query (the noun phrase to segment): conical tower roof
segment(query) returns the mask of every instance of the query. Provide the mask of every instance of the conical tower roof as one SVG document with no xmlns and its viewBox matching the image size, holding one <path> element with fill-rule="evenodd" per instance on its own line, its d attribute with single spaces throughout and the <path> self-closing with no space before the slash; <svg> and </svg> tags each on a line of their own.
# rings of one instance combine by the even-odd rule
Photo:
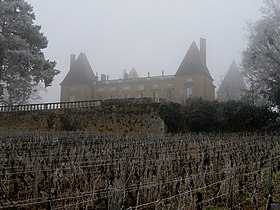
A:
<svg viewBox="0 0 280 210">
<path fill-rule="evenodd" d="M 73 64 L 70 66 L 70 70 L 62 82 L 61 85 L 68 85 L 87 84 L 93 84 L 93 82 L 95 78 L 95 76 L 87 58 L 85 54 L 83 53 L 81 53 Z"/>
<path fill-rule="evenodd" d="M 237 65 L 236 65 L 235 61 L 233 61 L 229 69 L 224 78 L 223 83 L 222 81 L 221 87 L 223 86 L 227 86 L 241 88 L 246 88 L 246 86 L 245 84 L 242 76 L 238 69 Z"/>
<path fill-rule="evenodd" d="M 200 51 L 199 50 L 195 42 L 193 42 L 187 52 L 175 75 L 178 76 L 195 75 L 199 74 L 203 74 L 207 76 L 211 79 L 213 80 L 207 67 L 201 61 Z"/>
<path fill-rule="evenodd" d="M 237 100 L 241 99 L 242 91 L 246 89 L 246 85 L 245 84 L 242 76 L 238 69 L 237 65 L 236 65 L 235 61 L 233 61 L 223 80 L 217 93 L 218 95 L 218 99 L 225 100 Z"/>
</svg>

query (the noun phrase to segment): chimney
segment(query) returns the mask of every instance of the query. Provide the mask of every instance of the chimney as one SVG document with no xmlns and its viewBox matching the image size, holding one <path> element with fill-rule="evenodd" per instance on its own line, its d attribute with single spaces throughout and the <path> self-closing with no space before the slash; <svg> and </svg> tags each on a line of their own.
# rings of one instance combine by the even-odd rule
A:
<svg viewBox="0 0 280 210">
<path fill-rule="evenodd" d="M 206 66 L 206 39 L 202 38 L 200 38 L 200 57 L 202 64 Z"/>
<path fill-rule="evenodd" d="M 70 57 L 70 69 L 74 63 L 76 59 L 76 55 L 75 54 L 71 54 Z"/>
</svg>

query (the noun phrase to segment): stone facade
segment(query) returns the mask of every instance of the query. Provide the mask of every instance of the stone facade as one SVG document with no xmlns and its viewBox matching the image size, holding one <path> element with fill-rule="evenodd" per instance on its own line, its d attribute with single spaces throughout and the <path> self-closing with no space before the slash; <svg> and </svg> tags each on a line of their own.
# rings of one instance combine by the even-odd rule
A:
<svg viewBox="0 0 280 210">
<path fill-rule="evenodd" d="M 108 76 L 102 74 L 100 79 L 94 74 L 85 54 L 81 53 L 76 60 L 74 55 L 71 55 L 70 70 L 61 84 L 61 102 L 75 101 L 117 99 L 132 98 L 151 98 L 155 101 L 162 99 L 175 102 L 182 103 L 189 97 L 200 97 L 207 100 L 215 100 L 215 87 L 213 84 L 213 80 L 206 65 L 206 43 L 205 39 L 201 39 L 200 50 L 198 49 L 197 45 L 193 42 L 175 75 L 164 75 L 164 71 L 161 76 L 155 76 L 139 77 L 136 71 L 134 70 L 128 73 L 124 72 L 122 79 L 110 80 Z"/>
</svg>

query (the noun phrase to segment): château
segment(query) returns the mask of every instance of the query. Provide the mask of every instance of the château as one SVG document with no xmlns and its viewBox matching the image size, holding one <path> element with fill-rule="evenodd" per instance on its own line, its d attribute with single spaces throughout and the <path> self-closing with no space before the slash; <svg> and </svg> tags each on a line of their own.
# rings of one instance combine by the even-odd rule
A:
<svg viewBox="0 0 280 210">
<path fill-rule="evenodd" d="M 121 79 L 109 79 L 109 76 L 102 74 L 98 77 L 93 71 L 85 54 L 81 53 L 76 59 L 76 55 L 71 55 L 70 62 L 70 70 L 64 79 L 61 84 L 61 102 L 95 100 L 117 99 L 136 98 L 151 98 L 156 102 L 160 100 L 166 100 L 174 102 L 183 103 L 188 97 L 199 97 L 206 100 L 215 100 L 215 87 L 213 84 L 213 79 L 206 64 L 206 40 L 201 38 L 200 41 L 200 50 L 195 42 L 192 43 L 186 54 L 174 75 L 165 75 L 163 70 L 161 75 L 155 76 L 150 76 L 150 72 L 146 77 L 140 77 L 135 69 L 133 69 L 129 72 L 123 72 L 123 75 Z"/>
</svg>

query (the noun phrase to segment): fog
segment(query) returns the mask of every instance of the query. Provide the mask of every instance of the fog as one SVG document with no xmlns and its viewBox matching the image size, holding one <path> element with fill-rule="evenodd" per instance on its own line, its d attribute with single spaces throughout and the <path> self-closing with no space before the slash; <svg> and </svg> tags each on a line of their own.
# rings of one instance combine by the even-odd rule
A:
<svg viewBox="0 0 280 210">
<path fill-rule="evenodd" d="M 85 52 L 94 72 L 108 74 L 112 80 L 122 77 L 122 70 L 135 68 L 140 76 L 146 76 L 149 71 L 151 76 L 160 75 L 163 69 L 166 74 L 174 75 L 177 70 L 190 45 L 194 40 L 199 46 L 199 37 L 207 38 L 207 64 L 214 80 L 214 85 L 219 86 L 221 76 L 225 74 L 234 59 L 238 65 L 240 63 L 242 50 L 246 47 L 246 22 L 261 19 L 261 14 L 259 10 L 263 4 L 262 0 L 78 0 L 27 0 L 33 7 L 36 17 L 36 24 L 43 26 L 41 30 L 48 38 L 49 42 L 48 48 L 44 50 L 45 58 L 57 61 L 57 67 L 61 72 L 55 79 L 52 86 L 48 90 L 46 94 L 42 94 L 43 102 L 52 102 L 59 101 L 60 93 L 60 84 L 69 70 L 70 54 L 73 53 L 77 55 L 81 52 Z"/>
</svg>

